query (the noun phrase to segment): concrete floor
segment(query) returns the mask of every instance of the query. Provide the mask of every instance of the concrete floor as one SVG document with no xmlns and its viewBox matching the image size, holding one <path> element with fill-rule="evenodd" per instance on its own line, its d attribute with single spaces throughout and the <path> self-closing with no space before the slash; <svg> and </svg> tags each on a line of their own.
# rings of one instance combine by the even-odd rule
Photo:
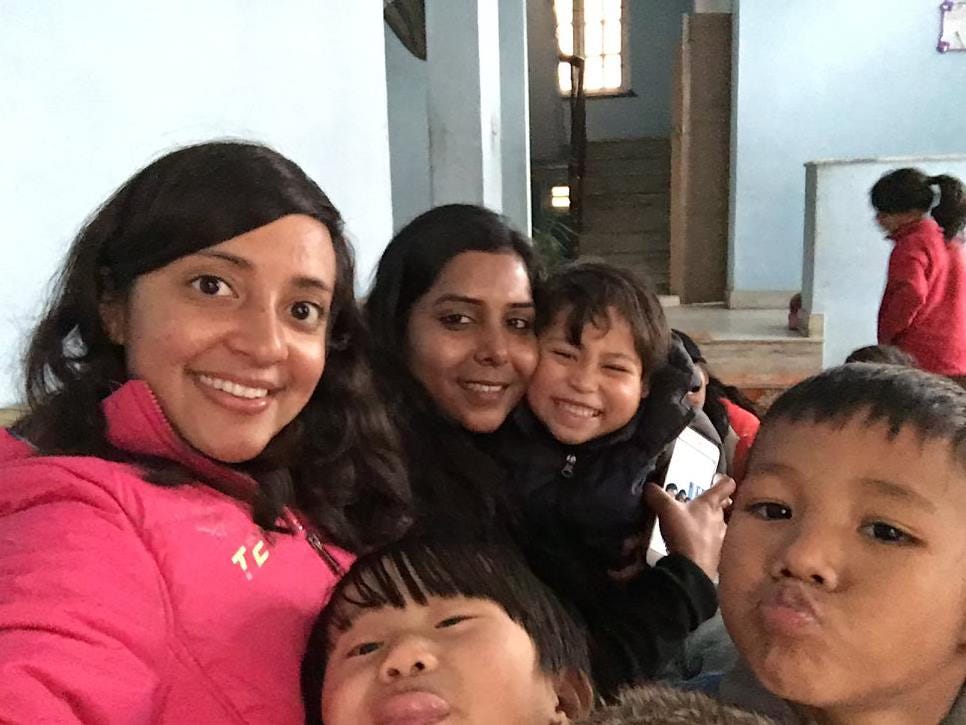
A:
<svg viewBox="0 0 966 725">
<path fill-rule="evenodd" d="M 805 340 L 799 332 L 787 329 L 787 309 L 730 309 L 721 304 L 701 305 L 670 306 L 665 308 L 665 313 L 671 326 L 682 330 L 691 336 L 698 342 L 716 340 Z"/>
</svg>

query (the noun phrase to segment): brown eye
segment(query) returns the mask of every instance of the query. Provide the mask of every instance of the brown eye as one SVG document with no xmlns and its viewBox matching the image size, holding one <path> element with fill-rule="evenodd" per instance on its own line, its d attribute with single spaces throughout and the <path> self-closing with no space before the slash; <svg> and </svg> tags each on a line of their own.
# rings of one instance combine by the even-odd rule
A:
<svg viewBox="0 0 966 725">
<path fill-rule="evenodd" d="M 203 275 L 194 279 L 191 283 L 193 287 L 201 293 L 207 296 L 226 296 L 232 294 L 231 288 L 225 281 L 217 277 L 209 275 Z"/>
<path fill-rule="evenodd" d="M 291 310 L 292 317 L 301 322 L 316 323 L 322 318 L 322 309 L 316 304 L 304 301 L 300 301 L 292 305 Z"/>
</svg>

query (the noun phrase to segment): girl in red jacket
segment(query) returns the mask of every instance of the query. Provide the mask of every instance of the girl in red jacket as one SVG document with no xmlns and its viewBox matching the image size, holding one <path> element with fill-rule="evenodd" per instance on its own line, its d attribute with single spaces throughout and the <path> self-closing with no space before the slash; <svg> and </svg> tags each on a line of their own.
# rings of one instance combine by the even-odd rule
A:
<svg viewBox="0 0 966 725">
<path fill-rule="evenodd" d="M 903 168 L 887 174 L 878 180 L 871 190 L 871 202 L 876 211 L 876 220 L 895 245 L 890 257 L 887 283 L 878 314 L 878 344 L 896 346 L 914 357 L 922 369 L 953 377 L 966 376 L 966 266 L 962 242 L 957 236 L 966 221 L 966 191 L 959 180 L 947 175 L 928 177 L 917 169 Z M 933 188 L 939 189 L 938 204 Z"/>
<path fill-rule="evenodd" d="M 337 209 L 296 164 L 260 144 L 219 141 L 181 149 L 162 157 L 128 180 L 80 230 L 26 356 L 27 417 L 0 438 L 0 723 L 297 725 L 304 721 L 298 672 L 311 625 L 353 554 L 397 537 L 405 521 L 406 480 L 387 416 L 371 393 L 360 314 L 355 305 L 352 257 Z"/>
</svg>

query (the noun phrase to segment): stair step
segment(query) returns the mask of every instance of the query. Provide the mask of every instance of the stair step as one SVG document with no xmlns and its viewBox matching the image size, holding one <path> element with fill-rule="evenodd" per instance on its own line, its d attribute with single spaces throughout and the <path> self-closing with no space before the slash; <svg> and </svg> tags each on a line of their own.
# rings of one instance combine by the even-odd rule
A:
<svg viewBox="0 0 966 725">
<path fill-rule="evenodd" d="M 589 176 L 585 181 L 585 193 L 587 197 L 617 194 L 618 195 L 664 192 L 668 191 L 670 183 L 670 176 L 669 172 L 665 174 L 634 174 Z"/>
<path fill-rule="evenodd" d="M 611 159 L 588 160 L 586 166 L 586 177 L 609 176 L 621 176 L 633 174 L 654 174 L 669 178 L 670 174 L 670 160 L 663 158 L 617 158 Z"/>
<path fill-rule="evenodd" d="M 787 309 L 729 310 L 723 305 L 685 305 L 665 310 L 670 325 L 689 334 L 697 343 L 717 377 L 729 384 L 735 385 L 747 391 L 767 389 L 773 391 L 785 388 L 821 370 L 823 342 L 820 337 L 804 337 L 786 328 Z"/>
<path fill-rule="evenodd" d="M 598 141 L 588 143 L 587 150 L 587 159 L 630 158 L 648 158 L 658 156 L 670 156 L 670 142 L 668 138 L 642 138 L 644 139 L 624 140 Z"/>
<path fill-rule="evenodd" d="M 639 254 L 615 253 L 614 254 L 594 255 L 616 266 L 629 270 L 650 284 L 658 294 L 667 294 L 669 287 L 668 262 L 667 256 L 650 257 Z"/>
<path fill-rule="evenodd" d="M 585 207 L 583 220 L 586 233 L 603 232 L 632 232 L 659 231 L 668 232 L 670 225 L 670 213 L 668 208 L 658 206 L 601 208 L 596 205 Z"/>
<path fill-rule="evenodd" d="M 669 242 L 667 233 L 657 232 L 606 232 L 597 231 L 582 233 L 580 237 L 580 248 L 583 253 L 599 255 L 606 254 L 662 254 L 669 258 Z"/>
<path fill-rule="evenodd" d="M 670 210 L 669 190 L 665 189 L 664 191 L 641 193 L 620 193 L 593 195 L 587 197 L 585 204 L 585 210 L 594 209 L 613 209 L 627 207 L 658 207 Z"/>
</svg>

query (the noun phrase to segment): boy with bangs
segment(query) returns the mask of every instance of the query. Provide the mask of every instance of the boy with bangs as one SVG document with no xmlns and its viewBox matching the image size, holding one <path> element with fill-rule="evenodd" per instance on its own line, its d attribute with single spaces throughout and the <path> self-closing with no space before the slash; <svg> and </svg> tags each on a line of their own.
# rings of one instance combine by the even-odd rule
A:
<svg viewBox="0 0 966 725">
<path fill-rule="evenodd" d="M 698 694 L 651 687 L 626 692 L 620 702 L 587 715 L 593 698 L 587 676 L 587 645 L 582 631 L 512 549 L 492 545 L 446 544 L 409 539 L 358 559 L 336 589 L 318 624 L 302 674 L 309 723 L 332 725 L 564 725 L 576 721 L 581 725 L 766 725 L 768 720 L 724 706 Z"/>
<path fill-rule="evenodd" d="M 499 432 L 500 451 L 513 480 L 521 514 L 519 542 L 533 568 L 563 600 L 574 603 L 590 630 L 594 683 L 608 697 L 621 687 L 653 679 L 679 652 L 687 635 L 717 611 L 714 583 L 724 528 L 723 510 L 735 485 L 727 479 L 690 503 L 679 502 L 652 481 L 659 480 L 675 439 L 688 424 L 718 442 L 709 420 L 690 405 L 687 395 L 700 380 L 682 344 L 673 341 L 657 295 L 632 273 L 603 262 L 581 261 L 562 267 L 548 281 L 538 303 L 535 326 L 540 350 L 539 362 L 529 384 L 526 399 Z M 671 554 L 649 568 L 641 561 L 655 514 Z"/>
<path fill-rule="evenodd" d="M 966 391 L 944 378 L 909 368 L 853 363 L 825 372 L 790 389 L 776 401 L 765 418 L 731 516 L 721 561 L 720 599 L 725 622 L 744 663 L 711 685 L 721 700 L 771 715 L 786 724 L 855 725 L 966 725 L 966 403 Z"/>
</svg>

